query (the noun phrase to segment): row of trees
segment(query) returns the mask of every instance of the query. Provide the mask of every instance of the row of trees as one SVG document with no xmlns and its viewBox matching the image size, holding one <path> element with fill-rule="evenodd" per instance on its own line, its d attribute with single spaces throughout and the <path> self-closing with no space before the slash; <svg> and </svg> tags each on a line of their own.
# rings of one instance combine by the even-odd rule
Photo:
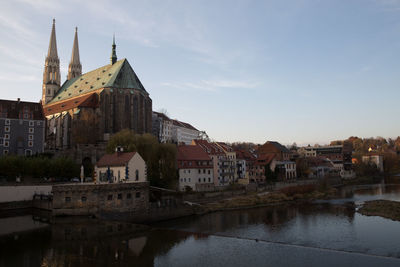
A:
<svg viewBox="0 0 400 267">
<path fill-rule="evenodd" d="M 114 153 L 115 149 L 119 146 L 123 148 L 125 152 L 138 152 L 146 162 L 147 168 L 147 175 L 151 185 L 156 186 L 174 188 L 176 187 L 177 179 L 176 158 L 177 150 L 176 145 L 170 144 L 160 144 L 155 136 L 148 134 L 142 134 L 144 135 L 137 134 L 130 130 L 126 129 L 119 132 L 112 136 L 109 141 L 106 149 L 107 153 Z"/>
<path fill-rule="evenodd" d="M 18 176 L 27 177 L 39 178 L 46 177 L 58 177 L 67 178 L 78 177 L 80 173 L 80 168 L 78 164 L 76 164 L 74 160 L 67 158 L 55 158 L 51 159 L 47 157 L 41 156 L 24 157 L 18 156 L 7 156 L 3 157 L 0 157 L 0 176 L 11 178 L 14 178 Z"/>
</svg>

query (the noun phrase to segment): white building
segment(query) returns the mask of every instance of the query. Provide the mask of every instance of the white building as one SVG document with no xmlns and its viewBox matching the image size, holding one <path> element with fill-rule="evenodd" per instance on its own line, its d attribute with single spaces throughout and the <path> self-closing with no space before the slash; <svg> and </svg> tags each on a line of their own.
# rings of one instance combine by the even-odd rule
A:
<svg viewBox="0 0 400 267">
<path fill-rule="evenodd" d="M 122 182 L 134 182 L 132 183 L 147 182 L 147 171 L 146 164 L 142 157 L 136 152 L 116 152 L 113 154 L 105 154 L 97 163 L 95 169 L 97 180 L 99 182 L 111 182 L 115 183 Z"/>
<path fill-rule="evenodd" d="M 204 150 L 200 147 L 196 145 L 179 145 L 178 148 L 177 160 L 178 164 L 179 178 L 179 190 L 184 191 L 189 187 L 195 191 L 210 191 L 214 190 L 214 185 L 213 164 L 211 159 Z"/>
<path fill-rule="evenodd" d="M 176 120 L 172 120 L 172 139 L 175 143 L 180 144 L 185 143 L 183 144 L 190 145 L 192 142 L 192 140 L 198 139 L 200 132 L 190 124 Z"/>
<path fill-rule="evenodd" d="M 153 135 L 155 135 L 158 139 L 160 143 L 168 143 L 173 141 L 172 138 L 172 130 L 173 123 L 171 119 L 169 117 L 162 113 L 156 112 L 153 111 L 152 117 L 152 121 L 153 129 L 152 128 Z"/>
</svg>

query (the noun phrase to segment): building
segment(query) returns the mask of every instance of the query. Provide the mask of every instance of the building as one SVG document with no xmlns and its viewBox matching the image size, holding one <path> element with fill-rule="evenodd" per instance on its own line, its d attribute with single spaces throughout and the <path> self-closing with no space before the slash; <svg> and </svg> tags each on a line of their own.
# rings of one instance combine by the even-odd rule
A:
<svg viewBox="0 0 400 267">
<path fill-rule="evenodd" d="M 37 103 L 21 101 L 18 99 L 17 101 L 7 100 L 0 100 L 0 155 L 14 154 L 17 155 L 25 155 L 27 156 L 44 152 L 45 121 L 41 104 Z"/>
<path fill-rule="evenodd" d="M 290 158 L 290 151 L 284 146 L 277 142 L 273 141 L 267 141 L 267 142 L 258 148 L 257 153 L 259 155 L 264 155 L 262 154 L 269 155 L 274 155 L 276 160 L 281 161 L 288 161 Z"/>
<path fill-rule="evenodd" d="M 177 158 L 177 162 L 179 177 L 179 190 L 184 191 L 189 187 L 195 191 L 210 191 L 214 190 L 214 181 L 213 164 L 212 160 L 206 152 L 198 145 L 179 145 L 178 148 Z"/>
<path fill-rule="evenodd" d="M 140 134 L 152 132 L 152 101 L 148 93 L 140 81 L 127 59 L 117 60 L 115 39 L 112 46 L 111 60 L 109 64 L 83 74 L 79 56 L 78 37 L 76 28 L 71 59 L 68 71 L 68 78 L 61 86 L 60 71 L 60 64 L 57 52 L 55 21 L 53 23 L 48 51 L 45 63 L 43 78 L 42 99 L 43 109 L 47 120 L 46 131 L 46 149 L 61 150 L 74 149 L 77 144 L 97 144 L 105 143 L 111 135 L 123 129 L 130 129 Z"/>
<path fill-rule="evenodd" d="M 380 172 L 384 172 L 383 160 L 383 156 L 378 154 L 370 154 L 368 155 L 362 156 L 362 162 L 366 164 L 370 164 L 375 165 Z"/>
<path fill-rule="evenodd" d="M 198 130 L 188 123 L 183 122 L 176 120 L 172 120 L 172 141 L 178 144 L 182 144 L 183 143 L 189 145 L 191 144 L 193 140 L 198 139 L 200 131 Z"/>
<path fill-rule="evenodd" d="M 198 145 L 209 155 L 212 160 L 214 168 L 214 182 L 215 186 L 226 186 L 237 182 L 236 165 L 236 154 L 231 147 L 223 143 L 209 142 L 206 140 L 197 139 L 192 141 L 192 145 Z"/>
<path fill-rule="evenodd" d="M 118 151 L 113 154 L 105 154 L 97 163 L 95 168 L 96 176 L 100 182 L 106 182 L 117 183 L 121 182 L 140 183 L 147 182 L 147 173 L 146 164 L 142 157 L 136 152 L 122 152 Z"/>
<path fill-rule="evenodd" d="M 157 137 L 159 142 L 162 143 L 170 143 L 174 140 L 172 138 L 173 124 L 172 120 L 166 115 L 164 113 L 154 112 L 153 110 L 152 117 L 152 129 L 153 135 Z"/>
<path fill-rule="evenodd" d="M 354 173 L 352 169 L 352 144 L 346 141 L 343 145 L 327 146 L 316 146 L 312 147 L 310 146 L 299 148 L 298 151 L 300 157 L 322 157 L 328 159 L 333 165 L 336 172 L 343 178 L 350 178 L 354 177 Z"/>
</svg>

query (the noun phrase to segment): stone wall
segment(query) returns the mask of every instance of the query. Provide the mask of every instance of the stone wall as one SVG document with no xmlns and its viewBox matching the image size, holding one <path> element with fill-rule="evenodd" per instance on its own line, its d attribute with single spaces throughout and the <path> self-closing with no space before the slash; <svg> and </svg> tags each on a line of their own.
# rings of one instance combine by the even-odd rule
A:
<svg viewBox="0 0 400 267">
<path fill-rule="evenodd" d="M 142 183 L 130 183 L 108 184 L 96 184 L 92 183 L 88 184 L 79 184 L 57 185 L 53 186 L 53 215 L 97 215 L 104 212 L 128 212 L 134 214 L 140 214 L 147 211 L 149 207 L 149 187 L 147 182 Z"/>
</svg>

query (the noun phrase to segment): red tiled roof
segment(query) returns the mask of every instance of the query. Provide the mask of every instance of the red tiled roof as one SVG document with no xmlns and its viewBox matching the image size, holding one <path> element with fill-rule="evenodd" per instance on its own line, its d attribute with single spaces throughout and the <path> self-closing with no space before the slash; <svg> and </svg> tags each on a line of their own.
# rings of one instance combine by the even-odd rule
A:
<svg viewBox="0 0 400 267">
<path fill-rule="evenodd" d="M 263 165 L 270 164 L 275 157 L 275 155 L 271 154 L 262 154 L 264 155 L 260 155 L 257 159 L 255 163 L 255 165 Z"/>
<path fill-rule="evenodd" d="M 177 160 L 211 160 L 207 153 L 199 146 L 197 145 L 181 145 L 179 146 L 178 147 Z"/>
<path fill-rule="evenodd" d="M 116 152 L 113 154 L 105 154 L 97 163 L 97 167 L 120 166 L 125 166 L 132 158 L 136 153 L 137 152 Z"/>
<path fill-rule="evenodd" d="M 96 93 L 92 93 L 92 94 L 85 95 L 64 101 L 49 105 L 45 105 L 43 108 L 45 115 L 46 116 L 65 111 L 70 110 L 74 108 L 81 107 L 97 107 L 99 103 L 98 102 L 97 94 Z"/>
<path fill-rule="evenodd" d="M 196 140 L 193 140 L 195 144 L 200 146 L 207 154 L 212 155 L 223 155 L 225 154 L 221 147 L 217 146 L 215 143 L 211 143 L 205 140 L 198 139 L 194 139 Z"/>
</svg>

